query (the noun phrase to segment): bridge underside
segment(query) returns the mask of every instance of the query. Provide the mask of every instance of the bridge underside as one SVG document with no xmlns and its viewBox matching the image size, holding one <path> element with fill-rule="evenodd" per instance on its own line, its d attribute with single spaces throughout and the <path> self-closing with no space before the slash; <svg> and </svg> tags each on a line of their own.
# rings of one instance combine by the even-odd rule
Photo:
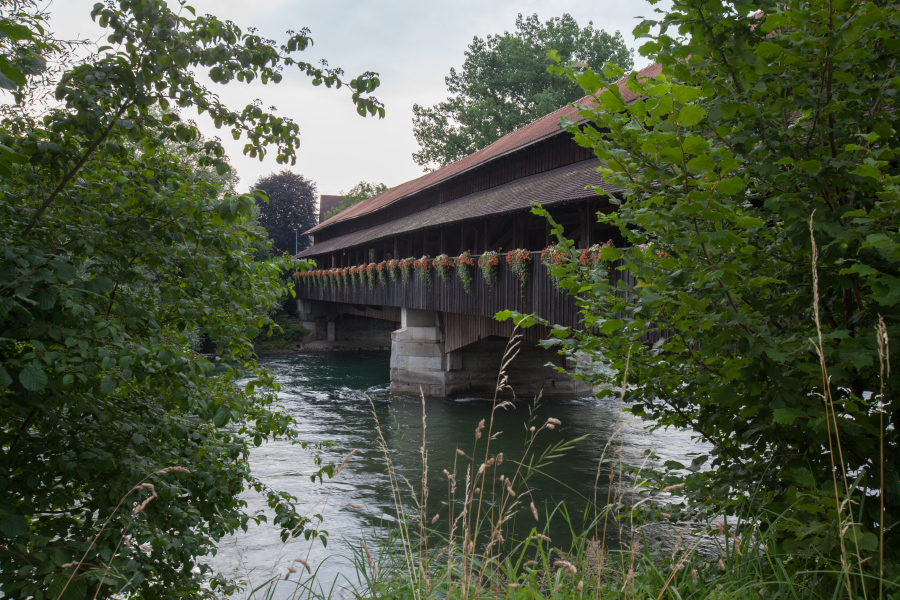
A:
<svg viewBox="0 0 900 600">
<path fill-rule="evenodd" d="M 493 395 L 507 343 L 514 330 L 510 322 L 501 323 L 489 318 L 437 311 L 381 306 L 352 305 L 339 303 L 303 300 L 299 310 L 306 320 L 305 326 L 319 338 L 332 340 L 361 339 L 387 342 L 387 334 L 390 330 L 391 364 L 391 388 L 392 392 L 418 394 L 421 390 L 427 397 L 438 398 L 466 395 Z M 541 348 L 536 342 L 545 333 L 536 328 L 520 331 L 523 335 L 516 357 L 504 370 L 507 382 L 517 397 L 529 398 L 540 392 L 545 396 L 586 394 L 591 388 L 582 381 L 573 379 L 574 366 L 565 367 L 565 359 L 554 352 Z M 512 393 L 506 389 L 502 395 L 508 398 Z"/>
</svg>

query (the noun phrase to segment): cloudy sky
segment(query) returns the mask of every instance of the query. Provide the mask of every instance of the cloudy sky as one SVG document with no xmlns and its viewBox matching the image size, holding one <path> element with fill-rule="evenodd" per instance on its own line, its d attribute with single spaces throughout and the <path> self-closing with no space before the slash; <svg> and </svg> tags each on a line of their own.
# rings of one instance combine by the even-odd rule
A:
<svg viewBox="0 0 900 600">
<path fill-rule="evenodd" d="M 311 63 L 325 57 L 331 66 L 344 68 L 348 79 L 368 69 L 380 73 L 381 85 L 375 95 L 385 104 L 387 116 L 382 120 L 357 116 L 348 91 L 313 87 L 305 76 L 287 72 L 281 84 L 271 85 L 232 83 L 226 86 L 211 86 L 230 107 L 242 107 L 256 98 L 297 122 L 302 136 L 297 163 L 292 169 L 317 183 L 319 194 L 335 194 L 348 190 L 359 180 L 383 182 L 392 187 L 423 174 L 410 155 L 419 149 L 412 132 L 412 104 L 432 105 L 446 97 L 444 78 L 452 67 L 461 67 L 465 50 L 472 38 L 514 29 L 517 13 L 536 14 L 543 20 L 569 12 L 583 26 L 592 20 L 595 27 L 610 32 L 621 31 L 628 47 L 637 47 L 631 32 L 641 16 L 652 17 L 654 8 L 645 0 L 557 0 L 552 3 L 529 0 L 453 0 L 449 1 L 385 0 L 378 2 L 351 0 L 191 0 L 198 14 L 211 13 L 245 27 L 256 27 L 260 35 L 284 42 L 286 30 L 309 27 L 315 44 L 303 54 Z M 58 35 L 102 40 L 102 31 L 89 19 L 94 0 L 53 0 L 51 25 Z M 281 168 L 271 157 L 262 162 L 242 155 L 240 142 L 233 142 L 227 130 L 218 132 L 241 179 L 241 189 L 246 189 L 257 179 Z M 211 124 L 198 121 L 207 136 L 218 134 Z M 636 68 L 648 62 L 636 54 Z"/>
</svg>

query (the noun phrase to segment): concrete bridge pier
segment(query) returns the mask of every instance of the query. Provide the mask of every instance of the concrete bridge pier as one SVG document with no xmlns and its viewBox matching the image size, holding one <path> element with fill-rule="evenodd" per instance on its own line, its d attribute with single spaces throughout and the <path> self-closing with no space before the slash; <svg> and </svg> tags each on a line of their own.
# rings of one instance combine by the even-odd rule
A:
<svg viewBox="0 0 900 600">
<path fill-rule="evenodd" d="M 402 307 L 401 312 L 401 328 L 391 333 L 391 392 L 417 394 L 422 390 L 426 396 L 443 397 L 450 395 L 448 387 L 449 380 L 448 373 L 453 362 L 444 351 L 444 339 L 438 312 Z"/>
<path fill-rule="evenodd" d="M 445 333 L 442 328 L 441 314 L 435 311 L 401 308 L 401 328 L 391 333 L 391 391 L 395 393 L 419 394 L 421 389 L 427 397 L 449 397 L 467 394 L 486 396 L 493 395 L 507 339 L 497 338 L 484 339 L 450 352 L 445 352 Z M 540 392 L 545 396 L 573 396 L 591 393 L 590 387 L 582 381 L 573 379 L 574 365 L 566 365 L 563 358 L 554 352 L 542 348 L 535 343 L 522 341 L 518 355 L 507 368 L 509 382 L 518 397 L 530 399 Z M 557 370 L 558 365 L 567 367 L 563 374 Z"/>
</svg>

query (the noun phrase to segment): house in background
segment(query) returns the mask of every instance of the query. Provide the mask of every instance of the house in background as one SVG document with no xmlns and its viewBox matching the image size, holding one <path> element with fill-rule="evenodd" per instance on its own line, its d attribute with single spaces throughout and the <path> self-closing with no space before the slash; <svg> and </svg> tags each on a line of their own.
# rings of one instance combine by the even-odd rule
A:
<svg viewBox="0 0 900 600">
<path fill-rule="evenodd" d="M 320 197 L 318 222 L 322 223 L 324 215 L 341 203 L 342 196 L 338 195 L 321 195 Z"/>
</svg>

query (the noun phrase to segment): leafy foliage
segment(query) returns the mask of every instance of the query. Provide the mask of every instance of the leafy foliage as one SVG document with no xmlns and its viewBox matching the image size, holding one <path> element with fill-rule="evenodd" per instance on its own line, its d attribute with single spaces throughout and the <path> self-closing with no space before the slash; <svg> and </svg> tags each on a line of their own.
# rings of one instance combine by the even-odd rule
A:
<svg viewBox="0 0 900 600">
<path fill-rule="evenodd" d="M 516 31 L 481 38 L 475 37 L 465 53 L 465 60 L 461 70 L 452 69 L 445 79 L 450 98 L 432 107 L 414 106 L 414 131 L 420 150 L 412 155 L 415 162 L 429 171 L 444 166 L 489 145 L 501 137 L 583 96 L 578 85 L 547 71 L 553 63 L 547 53 L 554 49 L 563 62 L 575 61 L 598 67 L 611 61 L 626 70 L 632 67 L 632 53 L 625 45 L 619 32 L 611 35 L 602 30 L 594 30 L 592 21 L 583 29 L 570 14 L 565 14 L 542 23 L 536 14 L 526 17 L 519 14 L 516 21 Z"/>
<path fill-rule="evenodd" d="M 586 278 L 575 256 L 552 267 L 561 284 L 579 297 L 586 325 L 583 331 L 554 331 L 564 352 L 585 355 L 614 369 L 611 377 L 596 367 L 587 377 L 600 385 L 628 373 L 632 411 L 667 425 L 691 428 L 715 446 L 708 472 L 696 464 L 669 477 L 699 502 L 733 514 L 741 506 L 760 518 L 763 527 L 781 528 L 777 515 L 793 514 L 792 525 L 773 536 L 789 552 L 834 554 L 852 545 L 860 552 L 884 547 L 884 560 L 896 565 L 900 539 L 894 532 L 900 519 L 900 414 L 895 398 L 900 372 L 879 349 L 879 340 L 900 339 L 900 173 L 900 141 L 895 126 L 900 80 L 897 76 L 900 16 L 892 2 L 850 0 L 837 3 L 809 3 L 796 0 L 677 0 L 659 21 L 644 21 L 635 32 L 645 36 L 657 26 L 660 32 L 640 48 L 643 55 L 662 64 L 663 76 L 642 80 L 631 74 L 626 84 L 640 99 L 626 104 L 616 86 L 600 92 L 601 79 L 582 69 L 562 69 L 597 93 L 596 106 L 582 111 L 589 124 L 568 126 L 580 144 L 592 148 L 603 163 L 604 181 L 621 190 L 617 211 L 597 218 L 618 228 L 632 245 L 631 249 L 599 248 L 604 262 L 622 257 L 638 283 L 634 290 L 614 289 L 605 277 Z M 652 330 L 667 334 L 652 348 L 642 340 Z M 621 69 L 607 65 L 603 77 L 621 77 Z M 880 317 L 887 327 L 883 334 L 875 333 Z M 814 293 L 812 267 L 818 276 L 818 295 Z M 815 264 L 811 232 L 819 249 Z"/>
<path fill-rule="evenodd" d="M 220 181 L 193 173 L 193 165 L 166 149 L 173 144 L 223 176 L 230 167 L 217 139 L 193 145 L 200 133 L 171 110 L 171 102 L 210 114 L 218 126 L 229 126 L 236 137 L 247 137 L 246 152 L 261 157 L 273 145 L 280 162 L 292 161 L 297 143 L 296 124 L 252 106 L 233 112 L 193 78 L 192 71 L 205 68 L 214 81 L 279 81 L 282 67 L 297 66 L 317 83 L 339 86 L 339 73 L 316 68 L 291 57 L 310 42 L 306 33 L 294 34 L 280 47 L 211 16 L 191 18 L 189 6 L 174 13 L 160 0 L 123 0 L 117 5 L 96 4 L 93 14 L 109 31 L 110 46 L 63 74 L 56 92 L 64 107 L 33 118 L 27 107 L 0 125 L 0 150 L 7 172 L 0 183 L 0 555 L 0 588 L 5 598 L 76 598 L 136 595 L 148 598 L 177 598 L 198 593 L 200 581 L 192 572 L 219 538 L 266 516 L 247 514 L 239 494 L 250 487 L 265 494 L 285 537 L 311 533 L 287 496 L 266 488 L 248 472 L 248 447 L 273 436 L 294 436 L 290 419 L 273 409 L 275 384 L 255 363 L 251 338 L 271 321 L 265 310 L 286 290 L 279 276 L 284 265 L 254 260 L 255 248 L 267 242 L 253 221 L 254 196 L 223 194 Z M 351 81 L 354 103 L 365 112 L 381 112 L 376 100 L 361 95 L 378 84 L 373 75 Z M 215 342 L 225 368 L 220 369 L 191 350 L 188 340 L 203 333 Z M 35 47 L 53 53 L 52 44 L 35 42 Z M 31 36 L 49 35 L 32 23 Z"/>
<path fill-rule="evenodd" d="M 254 185 L 259 213 L 259 222 L 272 239 L 274 248 L 279 252 L 294 253 L 309 246 L 311 242 L 310 237 L 302 234 L 317 225 L 316 185 L 301 175 L 285 170 L 259 179 Z"/>
<path fill-rule="evenodd" d="M 341 194 L 342 198 L 339 204 L 331 209 L 322 217 L 321 221 L 325 221 L 346 209 L 364 200 L 379 194 L 387 190 L 387 186 L 382 183 L 377 183 L 361 181 L 345 194 Z"/>
</svg>

